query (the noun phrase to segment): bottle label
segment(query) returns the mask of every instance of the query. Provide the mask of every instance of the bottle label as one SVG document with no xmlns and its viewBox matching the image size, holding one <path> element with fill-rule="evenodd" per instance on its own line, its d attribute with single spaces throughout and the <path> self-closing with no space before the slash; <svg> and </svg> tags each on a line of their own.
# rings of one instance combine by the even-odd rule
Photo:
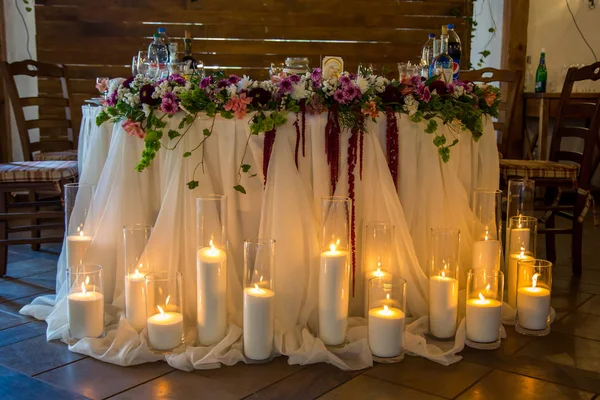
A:
<svg viewBox="0 0 600 400">
<path fill-rule="evenodd" d="M 459 62 L 458 63 L 455 59 L 453 63 L 452 74 L 452 79 L 454 80 L 458 80 L 459 78 L 460 67 Z"/>
<path fill-rule="evenodd" d="M 436 75 L 440 76 L 442 81 L 448 83 L 452 82 L 453 70 L 452 68 L 440 68 L 438 67 L 435 72 L 435 76 Z"/>
</svg>

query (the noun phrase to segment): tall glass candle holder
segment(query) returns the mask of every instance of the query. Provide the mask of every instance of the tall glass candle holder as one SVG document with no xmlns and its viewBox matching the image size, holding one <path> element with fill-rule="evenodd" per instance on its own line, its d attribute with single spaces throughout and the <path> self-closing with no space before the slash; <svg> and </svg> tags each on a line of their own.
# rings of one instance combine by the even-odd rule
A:
<svg viewBox="0 0 600 400">
<path fill-rule="evenodd" d="M 537 231 L 538 223 L 536 217 L 524 216 L 516 216 L 510 218 L 507 233 L 508 240 L 507 245 L 508 252 L 506 274 L 508 275 L 507 280 L 508 304 L 514 308 L 516 307 L 517 290 L 517 274 L 518 270 L 517 266 L 519 261 L 532 261 L 535 259 L 537 240 Z"/>
<path fill-rule="evenodd" d="M 323 227 L 322 250 L 320 261 L 318 310 L 319 328 L 318 336 L 327 346 L 340 346 L 345 344 L 348 318 L 350 275 L 350 265 L 349 261 L 350 241 L 349 236 L 351 205 L 351 200 L 346 197 L 327 197 L 322 199 L 323 211 Z"/>
<path fill-rule="evenodd" d="M 102 266 L 88 264 L 86 265 L 80 264 L 69 267 L 67 271 L 69 286 L 69 292 L 67 298 L 68 324 L 70 338 L 75 340 L 87 337 L 100 337 L 104 335 L 104 301 L 102 275 Z"/>
<path fill-rule="evenodd" d="M 93 218 L 89 218 L 94 191 L 93 185 L 82 183 L 70 183 L 64 185 L 65 216 L 66 238 L 67 267 L 83 264 L 84 258 L 92 242 L 94 231 L 93 222 Z"/>
<path fill-rule="evenodd" d="M 145 287 L 147 295 L 147 329 L 149 344 L 152 349 L 162 352 L 166 352 L 176 348 L 184 341 L 184 326 L 182 294 L 182 275 L 178 272 L 161 271 L 148 274 L 145 277 Z"/>
<path fill-rule="evenodd" d="M 527 179 L 513 179 L 508 181 L 507 206 L 507 225 L 511 217 L 518 216 L 533 216 L 535 192 L 535 181 Z"/>
<path fill-rule="evenodd" d="M 273 286 L 273 274 L 275 251 L 275 241 L 270 239 L 244 240 L 244 287 L 243 304 L 243 337 L 244 353 L 247 358 L 258 361 L 263 361 L 271 358 L 273 351 L 274 323 L 274 300 L 275 294 Z"/>
<path fill-rule="evenodd" d="M 517 310 L 515 324 L 515 330 L 523 335 L 538 336 L 544 336 L 550 334 L 550 318 L 552 275 L 552 263 L 545 260 L 536 259 L 519 261 L 518 266 L 518 273 Z"/>
<path fill-rule="evenodd" d="M 211 195 L 197 198 L 197 235 L 198 239 L 197 258 L 197 329 L 198 343 L 203 346 L 217 345 L 226 335 L 228 326 L 227 317 L 227 237 L 226 233 L 227 219 L 227 197 L 223 195 Z"/>
<path fill-rule="evenodd" d="M 476 269 L 482 268 L 492 271 L 500 269 L 501 251 L 501 243 L 500 239 L 502 230 L 502 191 L 498 190 L 488 190 L 478 189 L 474 191 L 473 202 L 473 210 L 475 217 L 473 233 L 474 241 L 473 245 L 472 268 Z"/>
<path fill-rule="evenodd" d="M 365 319 L 368 315 L 369 303 L 369 282 L 371 278 L 391 276 L 389 269 L 393 261 L 394 226 L 388 223 L 373 222 L 366 225 L 364 230 L 363 247 L 362 245 L 363 253 L 364 293 Z"/>
<path fill-rule="evenodd" d="M 404 338 L 406 315 L 406 280 L 389 275 L 384 277 L 374 277 L 369 280 L 368 302 L 369 306 L 367 321 L 368 325 L 368 342 L 374 359 L 379 362 L 398 362 L 404 358 Z"/>
<path fill-rule="evenodd" d="M 152 266 L 144 252 L 151 235 L 153 227 L 151 225 L 137 224 L 132 225 L 128 225 L 123 228 L 124 242 L 125 302 L 125 314 L 127 319 L 134 329 L 140 332 L 146 327 L 146 321 L 147 317 L 146 312 L 145 275 L 152 272 Z"/>
<path fill-rule="evenodd" d="M 457 328 L 458 309 L 459 273 L 459 253 L 460 233 L 459 229 L 441 228 L 433 228 L 430 235 L 431 251 L 429 270 L 429 327 L 430 333 L 435 339 L 448 340 L 453 339 Z"/>
<path fill-rule="evenodd" d="M 479 268 L 469 270 L 467 281 L 466 316 L 466 344 L 470 347 L 485 350 L 491 350 L 500 347 L 501 342 L 500 335 L 500 329 L 502 317 L 501 313 L 503 297 L 504 277 L 503 273 L 498 270 L 489 271 L 488 269 Z"/>
</svg>

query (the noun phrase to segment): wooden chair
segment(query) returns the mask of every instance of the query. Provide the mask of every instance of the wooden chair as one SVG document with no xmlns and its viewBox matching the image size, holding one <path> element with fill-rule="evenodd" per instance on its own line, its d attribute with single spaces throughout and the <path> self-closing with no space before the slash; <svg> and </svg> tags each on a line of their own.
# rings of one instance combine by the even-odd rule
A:
<svg viewBox="0 0 600 400">
<path fill-rule="evenodd" d="M 500 159 L 501 176 L 505 182 L 512 177 L 535 179 L 536 186 L 546 188 L 544 204 L 534 209 L 547 212 L 541 220 L 546 226 L 539 232 L 546 234 L 547 259 L 554 263 L 556 258 L 555 234 L 572 234 L 572 269 L 574 274 L 578 276 L 582 274 L 582 251 L 583 221 L 589 209 L 593 204 L 593 198 L 589 188 L 595 162 L 594 157 L 599 144 L 600 122 L 600 100 L 588 102 L 572 102 L 571 95 L 574 82 L 600 79 L 600 62 L 581 68 L 569 68 L 559 102 L 558 115 L 554 128 L 551 143 L 549 161 L 523 160 L 514 160 Z M 583 140 L 583 149 L 581 153 L 567 150 L 561 147 L 564 138 L 578 138 Z M 562 190 L 574 190 L 576 195 L 575 204 L 560 204 Z M 572 228 L 555 228 L 555 219 L 556 215 L 572 219 Z M 584 119 L 591 121 L 587 128 L 569 125 L 569 121 Z"/>
<path fill-rule="evenodd" d="M 25 162 L 0 163 L 0 276 L 5 275 L 7 264 L 7 245 L 31 244 L 33 249 L 38 250 L 41 243 L 59 243 L 63 241 L 63 236 L 41 237 L 41 230 L 64 228 L 63 197 L 63 187 L 65 183 L 76 182 L 78 177 L 77 162 L 72 160 L 34 160 L 35 154 L 50 152 L 62 149 L 72 148 L 72 144 L 60 137 L 55 140 L 44 140 L 34 143 L 30 143 L 28 130 L 36 128 L 61 129 L 66 132 L 72 127 L 69 118 L 70 106 L 67 87 L 66 72 L 62 66 L 44 64 L 33 61 L 24 61 L 11 64 L 1 62 L 0 67 L 14 110 Z M 35 97 L 19 99 L 14 78 L 15 75 L 42 76 L 59 77 L 64 88 L 62 97 Z M 65 109 L 66 119 L 40 119 L 33 121 L 25 121 L 23 107 L 48 105 Z M 9 233 L 31 232 L 31 238 L 8 238 Z M 17 197 L 13 194 L 25 192 L 28 196 L 28 202 L 17 202 Z M 58 199 L 39 201 L 38 193 L 45 193 Z M 19 212 L 24 209 L 32 209 L 35 211 Z M 30 224 L 22 224 L 23 220 L 29 220 Z M 60 223 L 51 220 L 61 219 Z M 22 225 L 14 226 L 15 222 Z"/>
<path fill-rule="evenodd" d="M 502 101 L 499 108 L 500 112 L 500 120 L 494 123 L 494 127 L 495 131 L 500 133 L 498 136 L 498 149 L 500 154 L 505 157 L 508 153 L 512 118 L 515 112 L 516 100 L 516 96 L 522 84 L 523 74 L 520 70 L 513 71 L 507 70 L 500 70 L 492 68 L 485 68 L 478 70 L 468 70 L 460 72 L 460 79 L 469 81 L 486 83 L 495 82 L 506 83 L 507 89 L 502 91 L 506 94 L 502 97 Z"/>
<path fill-rule="evenodd" d="M 67 70 L 66 66 L 43 63 L 31 60 L 9 63 L 4 62 L 0 67 L 6 86 L 7 93 L 14 110 L 14 114 L 25 161 L 60 160 L 77 160 L 77 151 L 72 140 L 74 132 L 71 119 L 72 111 L 70 99 L 70 90 Z M 58 81 L 61 92 L 55 96 L 19 97 L 15 76 L 26 76 Z M 42 117 L 35 119 L 25 120 L 25 107 L 39 106 L 40 115 L 52 115 L 52 118 Z M 29 131 L 37 128 L 40 132 L 40 141 L 31 143 Z"/>
</svg>

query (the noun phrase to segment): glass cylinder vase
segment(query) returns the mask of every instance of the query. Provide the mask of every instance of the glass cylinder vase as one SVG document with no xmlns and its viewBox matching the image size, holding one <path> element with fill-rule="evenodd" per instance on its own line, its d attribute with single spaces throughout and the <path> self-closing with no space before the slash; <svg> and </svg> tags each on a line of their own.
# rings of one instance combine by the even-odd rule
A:
<svg viewBox="0 0 600 400">
<path fill-rule="evenodd" d="M 500 335 L 500 329 L 502 318 L 501 312 L 503 299 L 504 277 L 503 273 L 498 270 L 490 271 L 486 269 L 480 268 L 469 270 L 467 279 L 466 308 L 466 344 L 470 347 L 485 350 L 491 350 L 500 347 L 501 342 Z"/>
<path fill-rule="evenodd" d="M 92 242 L 94 233 L 93 218 L 89 218 L 94 191 L 93 185 L 82 183 L 70 183 L 64 185 L 65 216 L 66 238 L 67 267 L 83 264 L 84 258 Z"/>
<path fill-rule="evenodd" d="M 368 341 L 371 352 L 375 360 L 379 362 L 398 362 L 404 358 L 404 339 L 406 315 L 406 280 L 389 275 L 384 277 L 374 277 L 369 280 L 368 303 L 369 310 L 367 319 L 368 327 Z"/>
<path fill-rule="evenodd" d="M 507 218 L 506 222 L 508 223 L 511 217 L 518 216 L 533 216 L 535 192 L 535 181 L 528 179 L 512 179 L 508 182 L 507 205 Z"/>
<path fill-rule="evenodd" d="M 389 223 L 372 222 L 366 225 L 364 232 L 363 243 L 362 247 L 363 253 L 364 291 L 364 296 L 365 318 L 367 317 L 369 306 L 368 296 L 369 292 L 369 282 L 371 278 L 390 276 L 389 269 L 393 261 L 394 226 Z"/>
<path fill-rule="evenodd" d="M 318 309 L 319 329 L 318 336 L 327 346 L 341 346 L 345 344 L 348 318 L 350 279 L 350 234 L 351 199 L 345 197 L 327 197 L 322 199 L 323 213 L 323 226 L 322 249 L 320 260 Z"/>
<path fill-rule="evenodd" d="M 273 351 L 275 294 L 273 284 L 275 249 L 275 241 L 270 239 L 244 240 L 244 284 L 243 307 L 243 343 L 245 356 L 251 360 L 262 361 L 271 359 Z"/>
<path fill-rule="evenodd" d="M 69 289 L 67 299 L 68 325 L 70 338 L 76 340 L 86 337 L 96 338 L 104 335 L 104 300 L 102 274 L 102 267 L 98 265 L 84 264 L 70 266 L 67 270 Z"/>
<path fill-rule="evenodd" d="M 473 231 L 473 236 L 474 240 L 472 254 L 472 269 L 482 268 L 492 271 L 500 269 L 501 251 L 502 213 L 502 191 L 498 190 L 488 190 L 478 189 L 474 191 L 473 202 L 473 212 L 475 216 Z"/>
<path fill-rule="evenodd" d="M 145 277 L 146 300 L 147 326 L 147 331 L 149 344 L 152 349 L 157 351 L 164 352 L 172 350 L 178 347 L 184 341 L 184 328 L 182 286 L 182 275 L 178 272 L 161 271 L 148 274 Z"/>
<path fill-rule="evenodd" d="M 146 313 L 145 276 L 152 271 L 152 266 L 145 252 L 146 246 L 151 236 L 153 227 L 151 225 L 137 224 L 132 225 L 128 225 L 123 228 L 124 244 L 125 314 L 127 319 L 134 329 L 140 332 L 145 328 L 147 316 Z"/>
<path fill-rule="evenodd" d="M 515 324 L 515 330 L 519 333 L 532 336 L 547 336 L 550 332 L 550 315 L 551 299 L 552 277 L 552 263 L 545 260 L 536 259 L 534 260 L 523 260 L 518 262 L 517 297 L 517 310 Z"/>
<path fill-rule="evenodd" d="M 459 255 L 460 233 L 459 229 L 443 228 L 432 228 L 430 236 L 431 252 L 429 270 L 429 327 L 430 333 L 435 339 L 448 340 L 453 339 L 457 328 L 458 309 L 459 273 Z"/>
<path fill-rule="evenodd" d="M 535 259 L 537 242 L 537 233 L 538 223 L 536 217 L 524 216 L 516 216 L 510 218 L 507 230 L 507 246 L 508 252 L 506 274 L 508 275 L 507 280 L 508 304 L 514 308 L 516 307 L 517 287 L 517 277 L 518 270 L 517 266 L 519 261 L 532 261 Z"/>
<path fill-rule="evenodd" d="M 228 329 L 227 314 L 227 237 L 226 233 L 227 221 L 227 197 L 223 195 L 211 195 L 197 198 L 197 236 L 198 240 L 197 253 L 197 338 L 199 345 L 208 346 L 217 344 L 225 337 Z"/>
</svg>

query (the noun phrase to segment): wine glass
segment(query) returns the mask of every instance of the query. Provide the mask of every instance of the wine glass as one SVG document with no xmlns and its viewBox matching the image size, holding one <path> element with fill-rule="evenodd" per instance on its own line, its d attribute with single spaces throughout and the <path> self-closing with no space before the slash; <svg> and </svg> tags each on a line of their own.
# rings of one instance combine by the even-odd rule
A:
<svg viewBox="0 0 600 400">
<path fill-rule="evenodd" d="M 131 65 L 132 75 L 135 76 L 138 74 L 138 58 L 137 56 L 133 56 Z"/>
<path fill-rule="evenodd" d="M 138 53 L 137 60 L 137 70 L 139 74 L 142 74 L 147 75 L 149 67 L 149 61 L 148 52 L 144 50 L 140 50 Z"/>
</svg>

